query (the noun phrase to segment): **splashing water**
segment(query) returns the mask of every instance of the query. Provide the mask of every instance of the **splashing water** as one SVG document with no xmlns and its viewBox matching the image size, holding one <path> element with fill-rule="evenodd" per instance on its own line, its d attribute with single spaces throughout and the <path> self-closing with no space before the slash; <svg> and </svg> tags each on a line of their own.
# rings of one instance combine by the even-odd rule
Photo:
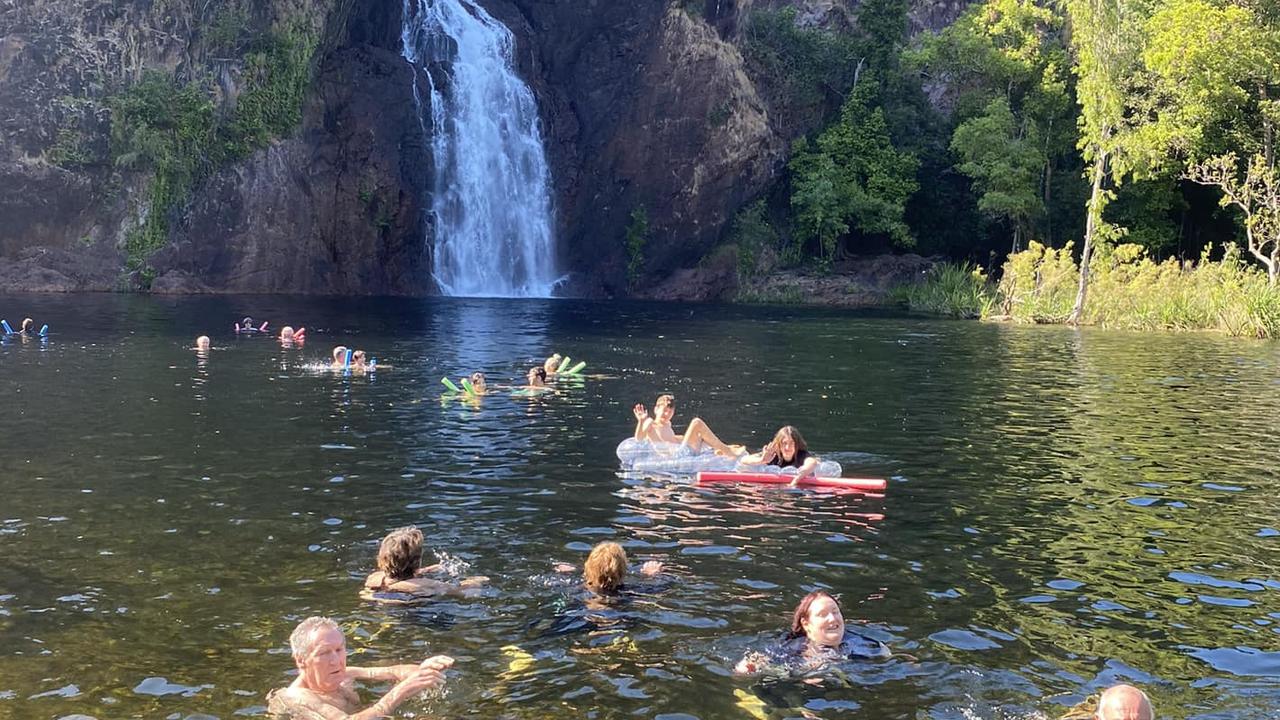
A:
<svg viewBox="0 0 1280 720">
<path fill-rule="evenodd" d="M 414 95 L 425 132 L 429 124 L 435 165 L 432 209 L 436 218 L 432 274 L 444 295 L 484 297 L 550 297 L 557 283 L 548 171 L 534 95 L 515 73 L 513 62 L 514 38 L 508 29 L 471 0 L 404 0 L 403 57 L 425 73 L 415 73 Z M 418 83 L 419 74 L 427 76 L 430 100 L 424 109 Z M 443 80 L 431 79 L 432 66 Z"/>
</svg>

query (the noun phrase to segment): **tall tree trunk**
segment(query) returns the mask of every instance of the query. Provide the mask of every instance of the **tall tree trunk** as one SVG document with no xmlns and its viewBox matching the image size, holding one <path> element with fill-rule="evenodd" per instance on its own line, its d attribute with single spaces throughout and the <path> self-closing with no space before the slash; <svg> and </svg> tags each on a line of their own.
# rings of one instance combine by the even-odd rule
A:
<svg viewBox="0 0 1280 720">
<path fill-rule="evenodd" d="M 1102 184 L 1106 173 L 1107 161 L 1107 153 L 1099 148 L 1092 172 L 1092 189 L 1087 211 L 1087 218 L 1083 249 L 1080 264 L 1080 273 L 1078 289 L 1073 309 L 1067 320 L 1069 324 L 1078 325 L 1081 320 L 1086 302 L 1090 272 L 1091 258 L 1095 242 L 1095 237 L 1100 224 L 1104 201 Z"/>
<path fill-rule="evenodd" d="M 1053 247 L 1052 234 L 1051 186 L 1052 180 L 1052 159 L 1046 159 L 1043 182 L 1043 199 L 1045 211 L 1045 220 L 1044 241 L 1045 247 Z"/>
</svg>

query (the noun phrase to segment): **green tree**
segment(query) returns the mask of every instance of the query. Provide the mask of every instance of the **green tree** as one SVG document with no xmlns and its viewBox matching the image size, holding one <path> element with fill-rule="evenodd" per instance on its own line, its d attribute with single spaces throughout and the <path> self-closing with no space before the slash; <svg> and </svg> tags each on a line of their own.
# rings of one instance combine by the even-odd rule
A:
<svg viewBox="0 0 1280 720">
<path fill-rule="evenodd" d="M 1012 252 L 1018 252 L 1023 239 L 1028 236 L 1036 220 L 1044 216 L 1045 206 L 1041 192 L 1042 170 L 1046 161 L 1039 138 L 1024 125 L 1019 124 L 1005 98 L 1001 97 L 991 101 L 984 114 L 973 117 L 960 124 L 952 136 L 951 151 L 962 160 L 955 168 L 973 179 L 974 187 L 979 193 L 978 210 L 990 218 L 1010 224 L 1013 229 Z"/>
<path fill-rule="evenodd" d="M 1116 228 L 1106 223 L 1103 216 L 1107 203 L 1114 197 L 1113 188 L 1130 176 L 1140 175 L 1151 156 L 1149 147 L 1135 130 L 1146 117 L 1136 110 L 1143 105 L 1145 75 L 1142 71 L 1142 53 L 1146 8 L 1137 0 L 1068 0 L 1067 5 L 1076 60 L 1077 99 L 1081 109 L 1079 147 L 1087 164 L 1091 189 L 1086 211 L 1085 230 L 1076 298 L 1068 323 L 1080 323 L 1086 303 L 1092 256 L 1096 245 L 1116 236 Z"/>
<path fill-rule="evenodd" d="M 1280 267 L 1280 200 L 1277 196 L 1280 180 L 1276 173 L 1275 128 L 1280 118 L 1280 21 L 1274 3 L 1216 4 L 1201 0 L 1169 0 L 1148 21 L 1149 43 L 1143 58 L 1153 74 L 1162 103 L 1146 132 L 1168 153 L 1188 160 L 1184 176 L 1192 181 L 1215 187 L 1223 193 L 1221 204 L 1239 211 L 1247 250 L 1267 268 L 1269 280 L 1276 283 Z"/>
<path fill-rule="evenodd" d="M 914 154 L 898 150 L 891 140 L 882 110 L 869 104 L 875 90 L 868 83 L 855 89 L 843 107 L 839 121 L 821 133 L 815 142 L 799 141 L 790 164 L 793 187 L 791 201 L 801 241 L 817 241 L 822 257 L 833 258 L 839 251 L 839 239 L 853 227 L 867 235 L 883 235 L 899 246 L 910 246 L 914 242 L 904 218 L 906 202 L 919 186 L 915 178 L 918 162 Z"/>
</svg>

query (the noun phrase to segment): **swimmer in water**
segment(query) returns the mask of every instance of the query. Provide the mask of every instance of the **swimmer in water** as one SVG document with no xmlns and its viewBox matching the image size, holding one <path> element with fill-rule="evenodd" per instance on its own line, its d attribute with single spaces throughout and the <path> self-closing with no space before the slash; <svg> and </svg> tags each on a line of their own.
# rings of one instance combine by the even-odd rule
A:
<svg viewBox="0 0 1280 720">
<path fill-rule="evenodd" d="M 205 352 L 209 351 L 211 345 L 211 341 L 209 337 L 205 335 L 203 335 L 196 338 L 195 343 L 195 349 L 198 351 Z"/>
<path fill-rule="evenodd" d="M 713 448 L 718 454 L 730 457 L 737 457 L 745 452 L 745 447 L 738 445 L 729 445 L 720 440 L 704 421 L 695 417 L 689 424 L 684 434 L 675 434 L 671 423 L 675 413 L 675 404 L 674 397 L 667 393 L 658 397 L 654 405 L 654 417 L 650 418 L 643 404 L 636 404 L 632 410 L 637 422 L 633 438 L 640 440 L 646 440 L 653 443 L 666 443 L 680 446 L 695 454 L 700 452 L 704 446 Z"/>
<path fill-rule="evenodd" d="M 546 359 L 542 366 L 546 376 L 544 379 L 549 379 L 555 376 L 558 372 L 559 367 L 563 359 L 559 353 L 555 353 Z"/>
<path fill-rule="evenodd" d="M 271 691 L 267 696 L 268 710 L 272 715 L 295 718 L 349 718 L 361 720 L 388 717 L 404 702 L 424 692 L 440 690 L 446 683 L 444 672 L 453 665 L 453 658 L 443 655 L 430 657 L 418 664 L 404 664 L 379 667 L 355 667 L 347 665 L 347 650 L 343 633 L 333 620 L 312 616 L 298 624 L 290 637 L 290 645 L 298 676 L 288 687 Z M 355 685 L 357 681 L 394 683 L 389 691 L 370 707 L 362 712 L 358 708 L 360 699 Z"/>
<path fill-rule="evenodd" d="M 772 440 L 758 453 L 752 454 L 739 459 L 741 465 L 769 465 L 785 468 L 797 468 L 796 478 L 792 482 L 793 487 L 800 479 L 813 475 L 821 459 L 808 451 L 806 442 L 794 426 L 787 425 L 779 429 Z"/>
<path fill-rule="evenodd" d="M 382 540 L 377 557 L 377 570 L 366 578 L 361 594 L 363 598 L 384 602 L 404 602 L 405 598 L 394 595 L 411 596 L 413 600 L 436 596 L 467 596 L 469 591 L 483 585 L 489 578 L 481 576 L 469 577 L 456 584 L 423 576 L 441 571 L 442 567 L 438 564 L 423 568 L 421 564 L 423 549 L 423 535 L 417 527 L 409 526 L 392 531 Z M 385 593 L 395 594 L 388 597 Z"/>
<path fill-rule="evenodd" d="M 470 394 L 477 395 L 486 395 L 487 391 L 486 376 L 481 372 L 477 371 L 470 374 L 469 381 L 472 389 Z"/>
<path fill-rule="evenodd" d="M 527 391 L 541 392 L 550 390 L 546 383 L 547 377 L 544 367 L 532 367 L 527 374 L 527 384 L 523 389 Z"/>
<path fill-rule="evenodd" d="M 817 669 L 829 662 L 852 658 L 881 658 L 891 655 L 888 647 L 876 640 L 847 631 L 841 609 L 835 599 L 826 591 L 814 591 L 805 596 L 794 610 L 790 629 L 779 645 L 766 652 L 750 652 L 735 666 L 734 673 L 747 674 L 759 672 L 770 667 L 784 666 L 809 670 Z"/>
<path fill-rule="evenodd" d="M 336 369 L 343 369 L 347 367 L 346 356 L 349 348 L 340 345 L 333 348 L 332 355 L 332 366 Z"/>
<path fill-rule="evenodd" d="M 605 541 L 594 546 L 583 566 L 584 584 L 586 588 L 599 595 L 609 595 L 618 593 L 622 589 L 628 570 L 628 559 L 624 549 L 617 542 Z M 637 570 L 637 574 L 651 578 L 661 573 L 664 567 L 662 562 L 652 560 L 644 562 Z M 560 563 L 555 566 L 556 572 L 575 572 L 576 568 L 572 564 Z"/>
<path fill-rule="evenodd" d="M 285 326 L 281 329 L 279 340 L 282 344 L 287 346 L 295 343 L 300 344 L 305 342 L 305 330 L 300 328 L 296 331 L 290 326 Z"/>
<path fill-rule="evenodd" d="M 362 350 L 357 350 L 352 353 L 351 368 L 362 372 L 368 368 L 366 352 Z"/>
<path fill-rule="evenodd" d="M 31 335 L 35 334 L 34 321 L 32 318 L 28 317 L 23 320 L 21 324 L 21 328 L 19 332 L 23 334 Z"/>
</svg>

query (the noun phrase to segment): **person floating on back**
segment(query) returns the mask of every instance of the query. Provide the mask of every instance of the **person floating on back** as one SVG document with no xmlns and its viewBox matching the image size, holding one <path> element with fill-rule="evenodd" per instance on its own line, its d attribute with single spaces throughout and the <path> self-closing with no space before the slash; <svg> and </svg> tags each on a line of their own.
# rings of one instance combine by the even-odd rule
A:
<svg viewBox="0 0 1280 720">
<path fill-rule="evenodd" d="M 424 692 L 440 690 L 447 682 L 444 673 L 454 662 L 451 657 L 443 655 L 430 657 L 418 664 L 403 664 L 380 667 L 355 667 L 347 665 L 347 650 L 343 633 L 335 622 L 327 618 L 312 616 L 300 622 L 290 636 L 292 657 L 298 670 L 298 677 L 287 687 L 271 691 L 267 696 L 268 710 L 272 715 L 293 718 L 338 718 L 371 719 L 388 717 L 404 702 Z M 361 681 L 394 683 L 389 691 L 365 711 L 357 710 L 360 700 L 355 684 Z"/>
<path fill-rule="evenodd" d="M 654 405 L 654 416 L 650 418 L 644 404 L 636 404 L 633 408 L 633 414 L 636 419 L 634 438 L 638 440 L 646 440 L 652 443 L 665 443 L 671 446 L 675 446 L 680 454 L 696 454 L 702 451 L 702 447 L 710 447 L 719 454 L 730 457 L 735 457 L 745 452 L 745 447 L 738 445 L 729 445 L 720 440 L 704 421 L 696 417 L 691 419 L 684 434 L 675 434 L 671 423 L 675 413 L 675 403 L 673 395 L 663 394 L 658 397 Z"/>
<path fill-rule="evenodd" d="M 787 425 L 778 430 L 773 439 L 758 453 L 745 456 L 739 459 L 740 465 L 770 465 L 785 468 L 797 468 L 797 473 L 793 485 L 803 478 L 813 475 L 821 459 L 809 452 L 805 440 L 794 426 Z"/>
</svg>

